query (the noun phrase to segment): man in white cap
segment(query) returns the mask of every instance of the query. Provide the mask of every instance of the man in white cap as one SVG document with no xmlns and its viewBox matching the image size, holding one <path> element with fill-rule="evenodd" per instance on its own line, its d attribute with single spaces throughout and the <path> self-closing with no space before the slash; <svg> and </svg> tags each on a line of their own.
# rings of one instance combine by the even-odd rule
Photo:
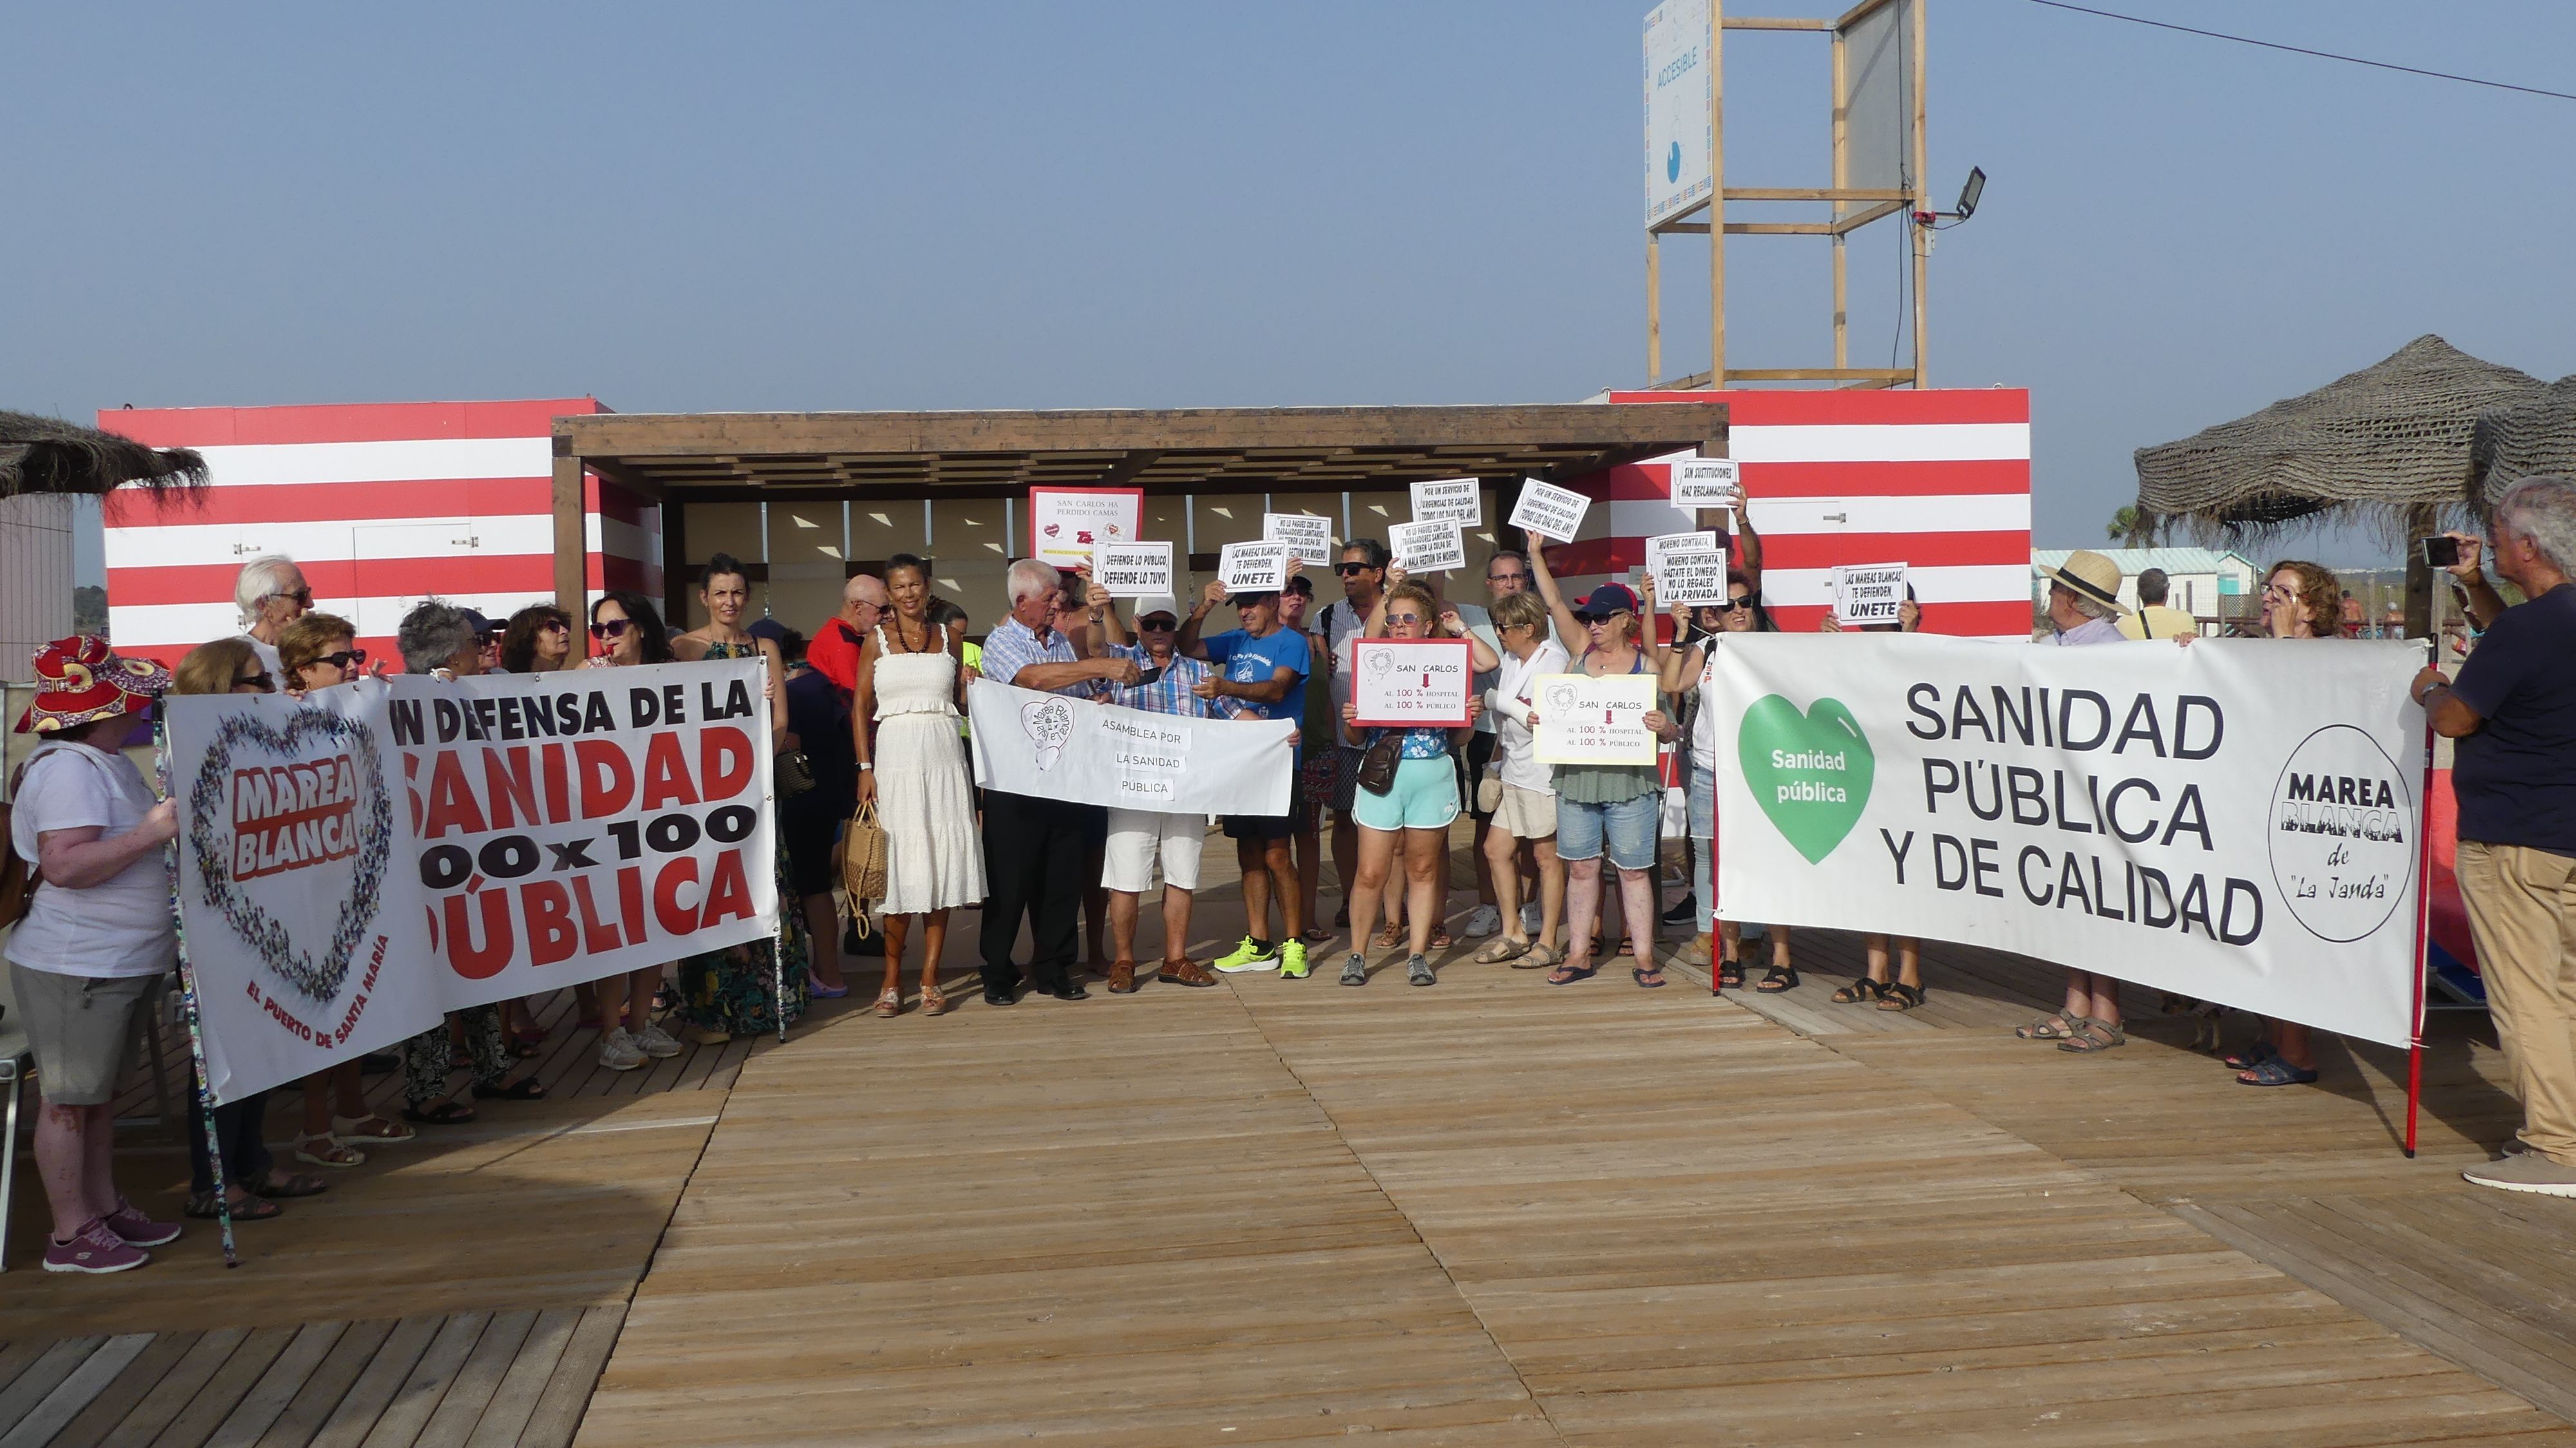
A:
<svg viewBox="0 0 2576 1448">
<path fill-rule="evenodd" d="M 2090 550 L 2076 550 L 2058 567 L 2038 570 L 2049 580 L 2047 616 L 2055 631 L 2038 643 L 2065 647 L 2128 642 L 2117 621 L 2129 611 L 2118 599 L 2122 571 L 2110 558 Z M 2015 1030 L 2018 1038 L 2056 1041 L 2060 1050 L 2076 1053 L 2095 1053 L 2126 1043 L 2118 997 L 2120 981 L 2108 975 L 2069 967 L 2064 1007 L 2058 1013 L 2043 1016 Z"/>
<path fill-rule="evenodd" d="M 1107 987 L 1114 994 L 1136 990 L 1134 946 L 1140 895 L 1151 886 L 1157 857 L 1163 870 L 1164 955 L 1156 979 L 1191 986 L 1211 986 L 1217 978 L 1207 967 L 1188 958 L 1186 946 L 1207 825 L 1204 812 L 1179 813 L 1110 808 L 1101 880 L 1107 892 L 1112 958 Z M 1136 629 L 1132 643 L 1106 590 L 1096 582 L 1088 584 L 1087 599 L 1106 640 L 1098 652 L 1103 656 L 1132 659 L 1140 669 L 1139 683 L 1112 688 L 1106 702 L 1144 711 L 1198 718 L 1261 717 L 1252 707 L 1234 698 L 1201 698 L 1195 689 L 1214 674 L 1209 664 L 1178 653 L 1176 643 L 1182 610 L 1170 594 L 1135 600 Z"/>
</svg>

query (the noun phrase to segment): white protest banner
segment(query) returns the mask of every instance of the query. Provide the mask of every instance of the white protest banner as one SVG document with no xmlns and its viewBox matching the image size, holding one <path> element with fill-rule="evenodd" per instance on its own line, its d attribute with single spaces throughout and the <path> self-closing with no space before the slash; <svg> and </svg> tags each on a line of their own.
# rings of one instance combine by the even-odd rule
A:
<svg viewBox="0 0 2576 1448">
<path fill-rule="evenodd" d="M 295 699 L 282 694 L 170 697 L 170 791 L 180 810 L 178 901 L 187 957 L 197 986 L 209 1082 L 219 1103 L 233 1101 L 415 1035 L 442 1019 L 442 995 L 420 951 L 422 900 L 386 724 L 389 684 L 372 680 Z"/>
<path fill-rule="evenodd" d="M 1111 597 L 1131 599 L 1175 594 L 1173 548 L 1169 542 L 1117 544 L 1107 543 L 1094 545 L 1092 561 L 1092 580 L 1100 584 Z"/>
<path fill-rule="evenodd" d="M 1655 765 L 1658 741 L 1643 717 L 1656 708 L 1656 677 L 1649 673 L 1596 676 L 1570 673 L 1541 677 L 1534 688 L 1534 709 L 1538 716 L 1533 757 L 1543 764 Z"/>
<path fill-rule="evenodd" d="M 1268 542 L 1242 542 L 1223 545 L 1220 557 L 1220 578 L 1229 594 L 1277 592 L 1285 586 L 1286 568 L 1291 555 L 1287 545 Z"/>
<path fill-rule="evenodd" d="M 1838 624 L 1853 626 L 1900 623 L 1900 606 L 1905 598 L 1905 564 L 1889 564 L 1836 566 L 1832 571 L 1833 616 Z"/>
<path fill-rule="evenodd" d="M 1466 566 L 1462 532 L 1458 523 L 1446 521 L 1397 523 L 1389 528 L 1389 539 L 1393 563 L 1411 574 L 1451 571 Z"/>
<path fill-rule="evenodd" d="M 1264 513 L 1263 518 L 1263 541 L 1288 544 L 1291 557 L 1300 558 L 1311 567 L 1325 566 L 1332 561 L 1331 545 L 1333 520 L 1319 515 Z"/>
<path fill-rule="evenodd" d="M 1509 526 L 1537 534 L 1551 541 L 1566 542 L 1575 539 L 1591 500 L 1582 494 L 1531 478 L 1524 480 L 1509 521 Z"/>
<path fill-rule="evenodd" d="M 1462 727 L 1472 723 L 1469 708 L 1473 668 L 1467 639 L 1359 639 L 1351 639 L 1355 659 L 1353 700 L 1358 710 L 1357 726 L 1433 726 Z"/>
<path fill-rule="evenodd" d="M 2425 724 L 2406 687 L 2421 658 L 2412 644 L 2339 642 L 2332 648 L 2282 641 L 2145 642 L 2065 649 L 1910 636 L 1737 634 L 1718 651 L 1702 696 L 1718 740 L 1719 912 L 1726 917 L 1971 942 L 2389 1045 L 2409 1040 L 2414 994 Z"/>
<path fill-rule="evenodd" d="M 441 680 L 420 674 L 364 681 L 306 696 L 216 696 L 172 701 L 172 787 L 182 802 L 180 914 L 206 1014 L 210 1078 L 220 1100 L 231 1101 L 430 1028 L 443 1012 L 553 989 L 774 935 L 777 917 L 765 663 L 743 660 Z"/>
<path fill-rule="evenodd" d="M 1733 459 L 1695 458 L 1678 459 L 1671 467 L 1672 501 L 1676 507 L 1736 508 L 1741 502 L 1740 465 Z"/>
<path fill-rule="evenodd" d="M 1717 536 L 1712 530 L 1658 535 L 1645 539 L 1645 573 L 1657 580 L 1660 595 L 1665 557 L 1674 553 L 1718 552 Z M 1670 598 L 1661 598 L 1661 602 L 1670 602 Z"/>
<path fill-rule="evenodd" d="M 1415 522 L 1443 521 L 1457 523 L 1462 529 L 1482 527 L 1481 480 L 1470 478 L 1417 481 L 1410 483 L 1411 520 Z"/>
<path fill-rule="evenodd" d="M 984 789 L 1091 804 L 1176 813 L 1278 815 L 1288 810 L 1293 751 L 1287 740 L 1297 727 L 1293 720 L 1204 720 L 1106 705 L 979 680 L 968 691 L 976 778 Z"/>
<path fill-rule="evenodd" d="M 1129 488 L 1078 488 L 1031 487 L 1028 497 L 1028 555 L 1068 569 L 1091 561 L 1094 544 L 1138 542 L 1142 524 L 1142 490 Z"/>
<path fill-rule="evenodd" d="M 1668 552 L 1662 558 L 1656 586 L 1658 602 L 1665 605 L 1722 605 L 1729 601 L 1726 555 L 1712 551 Z"/>
</svg>

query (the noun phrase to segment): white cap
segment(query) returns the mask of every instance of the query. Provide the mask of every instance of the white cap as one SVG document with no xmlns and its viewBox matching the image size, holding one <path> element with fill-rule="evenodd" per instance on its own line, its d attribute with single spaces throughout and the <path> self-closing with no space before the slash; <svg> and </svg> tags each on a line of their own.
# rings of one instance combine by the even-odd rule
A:
<svg viewBox="0 0 2576 1448">
<path fill-rule="evenodd" d="M 1170 614 L 1176 622 L 1186 616 L 1172 595 L 1155 595 L 1134 599 L 1133 618 L 1140 620 L 1158 612 Z"/>
</svg>

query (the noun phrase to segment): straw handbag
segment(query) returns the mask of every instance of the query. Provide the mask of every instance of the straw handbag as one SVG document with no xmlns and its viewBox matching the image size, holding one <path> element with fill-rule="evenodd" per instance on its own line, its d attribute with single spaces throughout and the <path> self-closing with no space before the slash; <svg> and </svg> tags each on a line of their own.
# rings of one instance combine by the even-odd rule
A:
<svg viewBox="0 0 2576 1448">
<path fill-rule="evenodd" d="M 888 886 L 888 838 L 878 822 L 874 801 L 862 803 L 849 822 L 844 840 L 843 881 L 855 914 L 863 914 L 867 905 L 884 900 Z"/>
</svg>

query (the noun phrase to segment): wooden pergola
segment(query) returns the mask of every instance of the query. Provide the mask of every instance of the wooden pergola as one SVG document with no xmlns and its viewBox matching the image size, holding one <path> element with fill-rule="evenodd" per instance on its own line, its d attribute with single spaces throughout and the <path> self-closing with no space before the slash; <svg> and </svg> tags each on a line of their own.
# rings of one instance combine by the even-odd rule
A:
<svg viewBox="0 0 2576 1448">
<path fill-rule="evenodd" d="M 584 474 L 591 471 L 671 510 L 691 503 L 1012 497 L 1033 486 L 1138 488 L 1151 495 L 1393 489 L 1418 480 L 1471 476 L 1497 480 L 1534 476 L 1559 484 L 1606 468 L 1695 447 L 1720 457 L 1726 449 L 1727 407 L 1720 403 L 1680 400 L 1657 405 L 1549 404 L 1500 406 L 594 415 L 560 417 L 553 424 L 557 604 L 578 616 L 586 610 Z M 676 577 L 682 560 L 668 558 L 665 573 Z M 666 546 L 681 534 L 666 519 Z"/>
</svg>

